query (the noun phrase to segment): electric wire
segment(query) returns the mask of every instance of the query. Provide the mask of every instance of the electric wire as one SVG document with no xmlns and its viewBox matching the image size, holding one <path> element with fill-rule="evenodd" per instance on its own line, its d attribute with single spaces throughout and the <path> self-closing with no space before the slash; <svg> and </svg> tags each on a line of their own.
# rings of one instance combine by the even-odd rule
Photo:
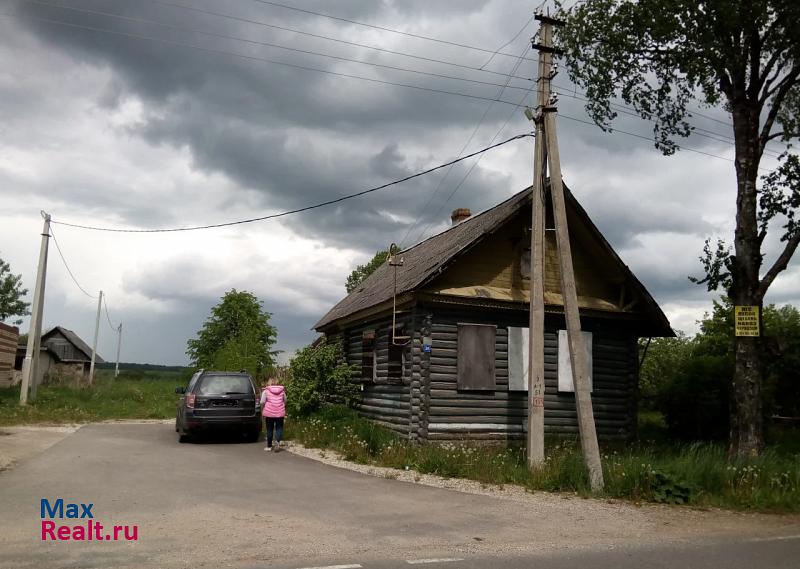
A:
<svg viewBox="0 0 800 569">
<path fill-rule="evenodd" d="M 501 50 L 513 43 L 530 24 L 533 20 L 536 14 L 534 12 L 527 21 L 513 37 L 508 41 L 492 53 L 490 57 L 479 69 L 483 70 L 494 58 Z"/>
<path fill-rule="evenodd" d="M 112 13 L 52 4 L 38 0 L 22 0 L 31 3 L 56 8 L 144 23 L 215 37 L 237 41 L 366 65 L 446 79 L 529 91 L 525 87 L 510 85 L 508 79 L 505 85 L 484 81 L 358 60 L 243 38 L 177 26 L 142 18 L 136 18 Z M 491 101 L 490 98 L 440 89 L 399 83 L 372 78 L 364 77 L 262 58 L 221 50 L 212 49 L 176 41 L 113 30 L 30 16 L 34 20 L 95 31 L 166 43 L 179 46 L 292 67 L 304 70 L 331 74 L 349 78 L 439 93 Z M 730 138 L 726 135 L 691 125 L 693 130 L 692 134 L 718 142 L 733 144 Z M 649 122 L 655 122 L 639 115 L 628 106 L 612 102 L 611 106 L 621 113 Z M 553 84 L 560 90 L 559 95 L 587 102 L 587 98 L 578 95 L 577 88 L 571 94 L 566 86 Z M 193 7 L 157 0 L 149 0 L 156 3 L 193 10 Z M 516 70 L 509 74 L 498 73 L 498 75 L 530 81 L 530 78 L 515 75 Z M 694 115 L 700 116 L 730 126 L 730 124 L 703 114 L 690 111 Z M 764 154 L 777 159 L 781 154 L 765 148 Z M 216 16 L 231 17 L 220 13 L 199 10 Z M 478 71 L 486 71 L 480 68 L 461 66 Z M 0 13 L 0 16 L 17 17 L 21 16 Z M 499 100 L 504 104 L 514 105 L 513 102 Z M 458 65 L 450 62 L 439 61 L 443 63 Z M 682 147 L 690 151 L 689 147 Z"/>
<path fill-rule="evenodd" d="M 103 302 L 106 318 L 110 327 L 114 332 L 118 332 L 118 327 L 114 326 L 110 317 L 107 304 L 107 295 L 103 295 Z"/>
<path fill-rule="evenodd" d="M 485 69 L 470 65 L 397 51 L 361 43 L 323 35 L 284 26 L 273 24 L 260 20 L 255 20 L 177 3 L 164 0 L 145 0 L 153 4 L 180 9 L 239 22 L 261 26 L 315 38 L 347 45 L 429 62 L 442 64 L 456 67 L 506 77 L 506 73 Z M 513 78 L 532 82 L 532 77 L 518 76 Z"/>
<path fill-rule="evenodd" d="M 449 166 L 454 163 L 462 161 L 517 140 L 532 136 L 528 133 L 524 133 L 512 137 L 501 142 L 483 148 L 465 156 L 459 157 L 454 160 L 379 186 L 316 204 L 274 214 L 227 222 L 197 226 L 174 228 L 148 229 L 128 229 L 94 226 L 52 220 L 50 224 L 54 224 L 87 230 L 121 233 L 163 233 L 182 232 L 226 227 L 273 219 L 295 214 L 342 202 L 348 200 L 385 189 Z"/>
<path fill-rule="evenodd" d="M 252 0 L 259 3 L 270 5 L 308 14 L 331 19 L 348 23 L 397 34 L 447 45 L 464 48 L 486 53 L 492 54 L 494 50 L 479 47 L 422 35 L 381 26 L 357 21 L 332 15 L 266 0 Z M 496 55 L 515 58 L 518 56 L 511 54 L 500 51 Z M 536 60 L 526 58 L 527 62 Z"/>
<path fill-rule="evenodd" d="M 57 240 L 54 232 L 52 226 L 52 220 L 51 222 L 50 231 L 50 235 L 55 243 L 57 251 L 66 270 L 69 275 L 74 283 L 81 292 L 88 297 L 92 299 L 97 299 L 97 296 L 91 294 L 86 291 L 80 284 L 74 275 L 68 264 Z"/>
<path fill-rule="evenodd" d="M 446 79 L 498 87 L 504 86 L 499 83 L 420 70 L 366 61 L 283 45 L 201 30 L 165 23 L 150 19 L 126 16 L 108 12 L 78 8 L 67 6 L 52 4 L 38 0 L 22 0 L 29 3 L 86 14 L 95 15 L 127 21 L 152 25 L 175 30 L 254 45 L 275 48 L 283 50 L 369 66 Z M 529 87 L 508 86 L 509 88 L 525 90 Z M 479 70 L 479 68 L 469 68 Z M 530 79 L 520 78 L 530 81 Z"/>
<path fill-rule="evenodd" d="M 77 24 L 73 23 L 31 16 L 23 16 L 16 14 L 0 13 L 0 17 L 8 17 L 24 20 L 29 19 L 68 27 L 157 42 L 201 51 L 207 53 L 219 54 L 236 57 L 252 61 L 256 61 L 289 67 L 296 69 L 315 72 L 379 84 L 396 86 L 428 92 L 444 94 L 485 101 L 494 101 L 489 97 L 441 89 L 366 77 L 280 61 L 223 50 L 204 47 L 188 43 L 127 32 Z M 501 103 L 513 105 L 513 102 L 500 100 Z"/>
<path fill-rule="evenodd" d="M 440 179 L 436 187 L 424 205 L 419 211 L 414 221 L 407 230 L 404 236 L 399 243 L 399 248 L 402 249 L 412 230 L 416 227 L 425 211 L 438 194 L 444 182 L 448 177 L 454 166 L 454 164 L 448 168 Z M 489 112 L 493 107 L 495 101 L 489 103 L 484 110 L 478 122 L 465 143 L 460 150 L 457 156 L 462 156 L 469 146 L 479 130 Z M 515 73 L 523 61 L 523 57 L 531 48 L 527 46 L 516 63 L 511 73 Z M 503 93 L 504 88 L 498 92 L 496 99 L 499 100 Z"/>
<path fill-rule="evenodd" d="M 419 242 L 434 222 L 439 216 L 447 203 L 455 196 L 480 162 L 482 155 L 475 160 L 467 171 L 450 193 L 431 218 L 431 220 L 417 236 L 415 242 Z M 514 109 L 509 114 L 504 123 L 492 138 L 489 144 L 492 144 L 496 139 L 500 137 L 519 108 L 524 104 L 525 100 L 530 94 L 531 89 L 528 93 L 524 94 L 522 98 Z"/>
<path fill-rule="evenodd" d="M 504 76 L 508 74 L 472 66 L 464 65 L 453 62 L 429 58 L 349 41 L 277 25 L 271 24 L 265 22 L 202 9 L 164 0 L 146 0 L 155 4 L 193 11 L 199 13 L 233 20 L 272 28 L 326 40 L 407 57 L 459 67 Z M 695 111 L 691 111 L 694 116 L 699 116 L 726 126 L 731 127 L 730 122 Z M 628 105 L 617 103 L 611 103 L 612 107 L 624 108 Z M 530 77 L 514 76 L 518 79 L 532 81 Z M 574 89 L 575 93 L 579 93 L 585 97 L 586 93 Z M 539 10 L 547 2 L 542 2 L 535 12 Z M 508 56 L 514 54 L 503 54 Z M 533 61 L 527 57 L 526 60 Z"/>
<path fill-rule="evenodd" d="M 7 17 L 25 20 L 30 19 L 58 25 L 145 40 L 152 41 L 198 50 L 203 52 L 219 54 L 242 58 L 248 60 L 275 64 L 307 71 L 313 71 L 330 75 L 354 79 L 380 84 L 398 86 L 423 91 L 456 96 L 478 100 L 493 101 L 508 105 L 517 106 L 514 102 L 460 92 L 395 82 L 365 77 L 268 59 L 222 50 L 214 49 L 176 41 L 120 31 L 81 25 L 52 19 L 29 16 L 24 17 L 18 14 L 0 13 L 0 17 Z M 682 145 L 675 145 L 680 149 L 731 162 L 731 159 Z M 614 128 L 604 129 L 605 131 L 624 134 L 652 142 L 657 142 L 653 138 Z M 597 123 L 586 121 L 559 112 L 565 118 L 597 127 Z"/>
</svg>

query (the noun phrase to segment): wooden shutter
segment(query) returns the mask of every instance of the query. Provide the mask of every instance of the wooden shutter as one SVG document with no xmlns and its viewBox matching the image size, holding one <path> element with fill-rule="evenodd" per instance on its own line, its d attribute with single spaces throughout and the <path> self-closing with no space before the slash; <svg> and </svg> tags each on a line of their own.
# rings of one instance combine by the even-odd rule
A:
<svg viewBox="0 0 800 569">
<path fill-rule="evenodd" d="M 496 385 L 495 376 L 495 348 L 496 326 L 492 325 L 464 324 L 458 324 L 457 367 L 457 387 L 461 390 L 495 390 Z"/>
<path fill-rule="evenodd" d="M 558 335 L 558 392 L 575 392 L 572 374 L 571 357 L 569 348 L 568 335 L 566 330 L 559 330 Z M 593 392 L 593 384 L 592 333 L 585 331 L 581 331 L 587 360 L 587 366 L 590 391 Z"/>
</svg>

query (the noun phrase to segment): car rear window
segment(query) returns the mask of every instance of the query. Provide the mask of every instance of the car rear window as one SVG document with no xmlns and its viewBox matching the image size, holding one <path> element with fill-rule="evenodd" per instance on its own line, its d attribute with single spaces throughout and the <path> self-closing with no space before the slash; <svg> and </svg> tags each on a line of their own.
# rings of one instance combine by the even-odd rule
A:
<svg viewBox="0 0 800 569">
<path fill-rule="evenodd" d="M 253 390 L 251 382 L 248 376 L 238 375 L 206 375 L 199 380 L 196 392 L 200 395 L 217 395 L 229 393 L 241 393 L 252 394 Z"/>
</svg>

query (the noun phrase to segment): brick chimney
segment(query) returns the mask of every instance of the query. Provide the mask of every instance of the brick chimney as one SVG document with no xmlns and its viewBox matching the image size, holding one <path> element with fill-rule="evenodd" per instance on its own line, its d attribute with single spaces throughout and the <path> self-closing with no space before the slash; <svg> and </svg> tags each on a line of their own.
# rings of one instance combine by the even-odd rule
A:
<svg viewBox="0 0 800 569">
<path fill-rule="evenodd" d="M 453 225 L 456 225 L 463 221 L 467 219 L 471 216 L 471 212 L 469 208 L 458 208 L 453 210 L 451 214 L 451 220 Z"/>
</svg>

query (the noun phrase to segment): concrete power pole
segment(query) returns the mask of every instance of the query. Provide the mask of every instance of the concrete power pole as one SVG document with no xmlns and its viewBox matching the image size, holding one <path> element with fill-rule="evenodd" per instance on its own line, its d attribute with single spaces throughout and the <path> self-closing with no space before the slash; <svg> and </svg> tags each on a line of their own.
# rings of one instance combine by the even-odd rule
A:
<svg viewBox="0 0 800 569">
<path fill-rule="evenodd" d="M 92 386 L 94 376 L 97 344 L 98 340 L 101 311 L 103 296 L 103 292 L 99 290 L 98 304 L 96 318 L 96 323 L 93 342 L 89 378 L 88 383 Z"/>
<path fill-rule="evenodd" d="M 42 318 L 46 275 L 51 216 L 45 212 L 41 212 L 44 219 L 40 249 L 40 253 L 31 315 L 26 354 L 23 364 L 20 398 L 20 405 L 26 405 L 30 396 L 31 401 L 36 399 L 36 380 L 38 372 L 39 356 L 41 341 Z"/>
<path fill-rule="evenodd" d="M 582 334 L 568 227 L 555 119 L 555 100 L 540 108 L 543 124 L 550 176 L 550 186 L 561 280 L 561 287 L 567 330 L 581 445 L 589 476 L 591 489 L 595 492 L 602 491 L 604 485 L 602 467 L 590 393 L 588 364 Z M 543 92 L 546 85 L 549 97 L 549 79 L 553 77 L 552 54 L 559 52 L 552 44 L 553 26 L 562 24 L 558 20 L 540 14 L 535 17 L 541 23 L 542 44 L 533 45 L 544 57 L 543 77 L 549 78 L 538 85 Z"/>
<path fill-rule="evenodd" d="M 114 378 L 118 377 L 119 373 L 120 352 L 121 348 L 122 330 L 122 323 L 120 323 L 118 327 L 118 341 L 116 361 L 115 369 Z"/>
<path fill-rule="evenodd" d="M 547 59 L 551 54 L 540 50 L 537 82 L 538 100 L 537 115 L 526 109 L 526 116 L 534 121 L 536 130 L 534 157 L 534 172 L 532 190 L 531 272 L 530 283 L 528 385 L 528 419 L 527 448 L 528 464 L 531 469 L 536 469 L 544 464 L 544 286 L 545 208 L 544 188 L 545 176 L 545 142 L 544 127 L 540 112 L 547 105 L 550 89 L 550 78 L 546 71 L 548 66 Z M 549 33 L 549 28 L 542 27 L 542 33 Z M 549 38 L 543 38 L 543 43 L 549 43 Z"/>
</svg>

